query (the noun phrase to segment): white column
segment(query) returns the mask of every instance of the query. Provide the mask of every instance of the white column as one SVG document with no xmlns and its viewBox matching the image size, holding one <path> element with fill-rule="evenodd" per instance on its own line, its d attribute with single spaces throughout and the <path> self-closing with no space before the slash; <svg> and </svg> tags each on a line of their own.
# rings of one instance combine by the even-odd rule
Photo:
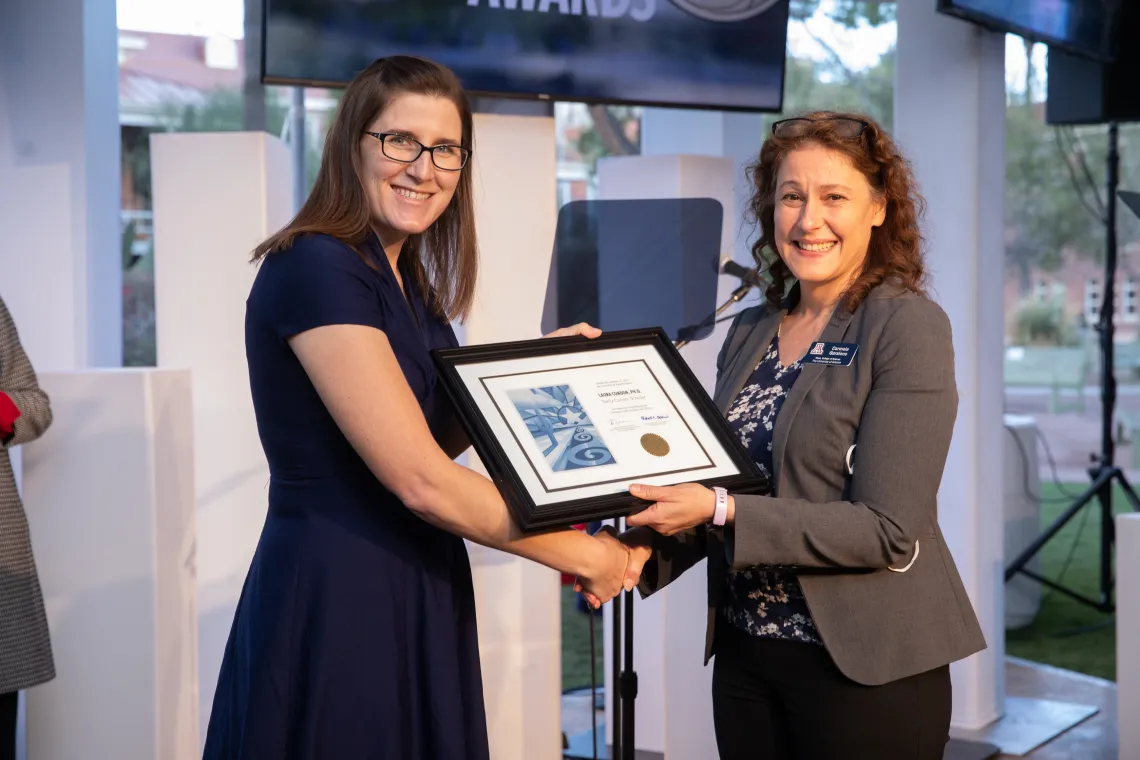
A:
<svg viewBox="0 0 1140 760">
<path fill-rule="evenodd" d="M 641 127 L 641 157 L 690 156 L 720 157 L 731 161 L 730 173 L 721 180 L 727 184 L 719 192 L 707 191 L 706 196 L 720 198 L 724 207 L 724 255 L 730 255 L 741 264 L 754 266 L 749 247 L 757 236 L 748 221 L 746 211 L 752 188 L 744 172 L 757 157 L 763 141 L 763 117 L 757 114 L 712 112 L 681 109 L 644 109 Z M 715 383 L 715 360 L 731 323 L 726 320 L 709 337 L 685 347 L 683 354 L 711 396 Z M 710 304 L 710 311 L 724 301 L 740 281 L 722 276 L 716 304 Z M 725 313 L 730 314 L 743 307 L 757 304 L 763 295 L 755 289 L 740 304 Z M 604 197 L 633 197 L 626 194 Z M 725 195 L 730 186 L 732 195 Z"/>
<path fill-rule="evenodd" d="M 604 159 L 599 162 L 598 183 L 600 200 L 709 197 L 720 201 L 724 211 L 721 253 L 751 267 L 749 247 L 754 237 L 744 214 L 750 191 L 744 170 L 757 156 L 763 137 L 761 115 L 667 109 L 646 109 L 642 117 L 641 156 Z M 666 760 L 717 756 L 711 706 L 711 668 L 703 665 L 707 599 L 706 569 L 702 561 L 672 585 L 647 600 L 634 602 L 634 667 L 638 676 L 635 742 L 636 749 L 663 753 Z M 711 396 L 715 386 L 715 361 L 731 322 L 725 321 L 709 337 L 683 347 L 681 354 Z M 612 706 L 617 693 L 612 680 L 612 606 L 604 607 L 603 637 L 606 661 L 606 737 L 613 742 Z M 707 304 L 709 313 L 726 300 L 740 282 L 724 275 L 719 280 L 716 302 Z M 745 301 L 750 306 L 761 295 L 754 291 Z"/>
<path fill-rule="evenodd" d="M 1118 735 L 1118 757 L 1123 758 L 1140 757 L 1140 721 L 1135 720 L 1140 714 L 1140 648 L 1136 643 L 1140 634 L 1140 513 L 1128 513 L 1115 516 L 1117 546 L 1116 551 L 1116 664 Z"/>
<path fill-rule="evenodd" d="M 553 117 L 476 114 L 475 123 L 476 153 L 472 163 L 476 222 L 482 256 L 474 311 L 457 333 L 465 345 L 537 338 L 539 333 L 556 225 L 556 143 Z M 484 693 L 491 751 L 495 760 L 556 760 L 562 756 L 560 737 L 561 676 L 560 573 L 530 561 L 468 542 L 474 576 Z M 485 473 L 473 451 L 466 458 L 471 467 Z M 530 199 L 523 213 L 522 199 Z"/>
<path fill-rule="evenodd" d="M 27 691 L 27 760 L 84 760 L 95 757 L 122 760 L 191 760 L 199 757 L 196 682 L 194 463 L 190 377 L 187 371 L 147 369 L 112 369 L 39 373 L 41 385 L 51 398 L 55 420 L 43 437 L 25 446 L 23 492 L 49 623 L 57 678 Z"/>
<path fill-rule="evenodd" d="M 291 160 L 288 148 L 276 137 L 260 132 L 157 134 L 151 140 L 155 249 L 156 348 L 160 367 L 191 369 L 193 380 L 196 512 L 198 528 L 200 733 L 204 741 L 222 657 L 236 606 L 267 512 L 269 471 L 256 429 L 244 347 L 245 303 L 257 269 L 248 259 L 255 246 L 286 223 L 293 213 Z"/>
<path fill-rule="evenodd" d="M 104 0 L 8 0 L 0 4 L 0 226 L 4 239 L 0 249 L 0 289 L 20 328 L 23 343 L 38 371 L 121 365 L 122 335 L 120 226 L 120 146 L 118 108 L 117 29 L 115 3 Z"/>
<path fill-rule="evenodd" d="M 758 156 L 764 138 L 762 114 L 649 108 L 643 111 L 641 126 L 641 156 L 686 155 L 712 156 L 730 158 L 734 162 L 732 184 L 735 209 L 726 209 L 726 220 L 732 219 L 727 231 L 732 237 L 734 259 L 743 264 L 752 265 L 750 246 L 755 237 L 746 221 L 745 208 L 752 192 L 744 171 Z"/>
<path fill-rule="evenodd" d="M 1005 434 L 1002 425 L 1002 295 L 1000 274 L 1004 265 L 1003 214 L 1005 115 L 1004 37 L 936 13 L 933 2 L 899 2 L 894 130 L 905 154 L 910 158 L 929 209 L 924 231 L 927 238 L 933 293 L 950 318 L 954 335 L 955 367 L 960 397 L 957 422 L 939 497 L 939 521 L 985 633 L 988 649 L 951 667 L 954 684 L 953 724 L 962 728 L 977 729 L 1001 717 L 1004 697 L 1002 448 Z"/>
</svg>

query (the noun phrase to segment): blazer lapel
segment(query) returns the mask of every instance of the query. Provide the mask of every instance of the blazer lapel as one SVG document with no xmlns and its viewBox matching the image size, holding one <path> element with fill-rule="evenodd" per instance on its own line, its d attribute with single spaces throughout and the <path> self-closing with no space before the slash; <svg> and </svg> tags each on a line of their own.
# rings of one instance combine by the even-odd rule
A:
<svg viewBox="0 0 1140 760">
<path fill-rule="evenodd" d="M 751 327 L 740 348 L 724 371 L 714 397 L 714 402 L 723 415 L 727 414 L 734 400 L 754 370 L 756 365 L 771 342 L 787 310 L 782 309 L 763 318 Z"/>
<path fill-rule="evenodd" d="M 811 388 L 824 371 L 829 369 L 828 365 L 809 363 L 804 363 L 799 375 L 784 401 L 778 414 L 772 440 L 773 468 L 773 483 L 778 485 L 790 426 Z M 842 307 L 837 309 L 816 342 L 841 342 L 849 325 L 852 314 Z"/>
</svg>

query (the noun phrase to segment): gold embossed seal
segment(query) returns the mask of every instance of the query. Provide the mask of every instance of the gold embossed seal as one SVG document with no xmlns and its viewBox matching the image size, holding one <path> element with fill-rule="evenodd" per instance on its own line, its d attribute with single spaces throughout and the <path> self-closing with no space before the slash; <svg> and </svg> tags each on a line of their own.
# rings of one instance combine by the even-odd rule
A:
<svg viewBox="0 0 1140 760">
<path fill-rule="evenodd" d="M 665 456 L 670 452 L 670 447 L 667 441 L 659 435 L 651 433 L 647 433 L 641 437 L 640 442 L 643 448 L 649 453 L 654 456 L 661 457 Z"/>
</svg>

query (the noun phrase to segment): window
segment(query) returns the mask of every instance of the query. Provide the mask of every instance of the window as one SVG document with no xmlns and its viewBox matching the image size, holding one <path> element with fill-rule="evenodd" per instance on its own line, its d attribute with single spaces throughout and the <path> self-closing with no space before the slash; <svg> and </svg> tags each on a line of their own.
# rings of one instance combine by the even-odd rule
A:
<svg viewBox="0 0 1140 760">
<path fill-rule="evenodd" d="M 1120 301 L 1117 314 L 1119 319 L 1123 322 L 1134 323 L 1140 321 L 1140 313 L 1138 313 L 1138 290 L 1136 277 L 1128 276 L 1121 281 L 1120 294 Z"/>
<path fill-rule="evenodd" d="M 1102 296 L 1102 287 L 1098 279 L 1094 278 L 1088 278 L 1085 283 L 1085 287 L 1083 309 L 1083 314 L 1086 322 L 1090 324 L 1096 323 L 1099 319 L 1099 315 Z"/>
</svg>

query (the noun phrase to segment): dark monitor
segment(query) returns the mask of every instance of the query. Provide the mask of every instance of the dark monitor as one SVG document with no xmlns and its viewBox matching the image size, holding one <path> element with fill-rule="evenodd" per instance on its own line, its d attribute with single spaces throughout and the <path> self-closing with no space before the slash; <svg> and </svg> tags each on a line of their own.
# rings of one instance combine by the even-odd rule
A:
<svg viewBox="0 0 1140 760">
<path fill-rule="evenodd" d="M 455 71 L 468 91 L 480 95 L 765 112 L 782 110 L 789 0 L 264 0 L 262 80 L 272 84 L 342 87 L 377 57 L 407 53 L 434 59 Z"/>
<path fill-rule="evenodd" d="M 1116 23 L 1122 0 L 938 0 L 937 11 L 964 19 L 995 31 L 1013 34 L 1086 58 L 1107 62 L 1115 57 L 1119 40 L 1116 31 Z"/>
<path fill-rule="evenodd" d="M 719 201 L 709 198 L 584 201 L 569 202 L 560 209 L 541 332 L 585 321 L 607 331 L 653 327 L 662 327 L 672 340 L 698 340 L 710 336 L 716 324 L 704 321 L 716 308 L 724 212 Z"/>
<path fill-rule="evenodd" d="M 1117 18 L 1116 29 L 1122 44 L 1114 61 L 1110 63 L 1103 63 L 1059 50 L 1049 50 L 1047 64 L 1047 84 L 1046 123 L 1056 125 L 1123 123 L 1140 121 L 1140 47 L 1136 44 L 1140 39 L 1140 0 L 1129 0 Z"/>
</svg>

